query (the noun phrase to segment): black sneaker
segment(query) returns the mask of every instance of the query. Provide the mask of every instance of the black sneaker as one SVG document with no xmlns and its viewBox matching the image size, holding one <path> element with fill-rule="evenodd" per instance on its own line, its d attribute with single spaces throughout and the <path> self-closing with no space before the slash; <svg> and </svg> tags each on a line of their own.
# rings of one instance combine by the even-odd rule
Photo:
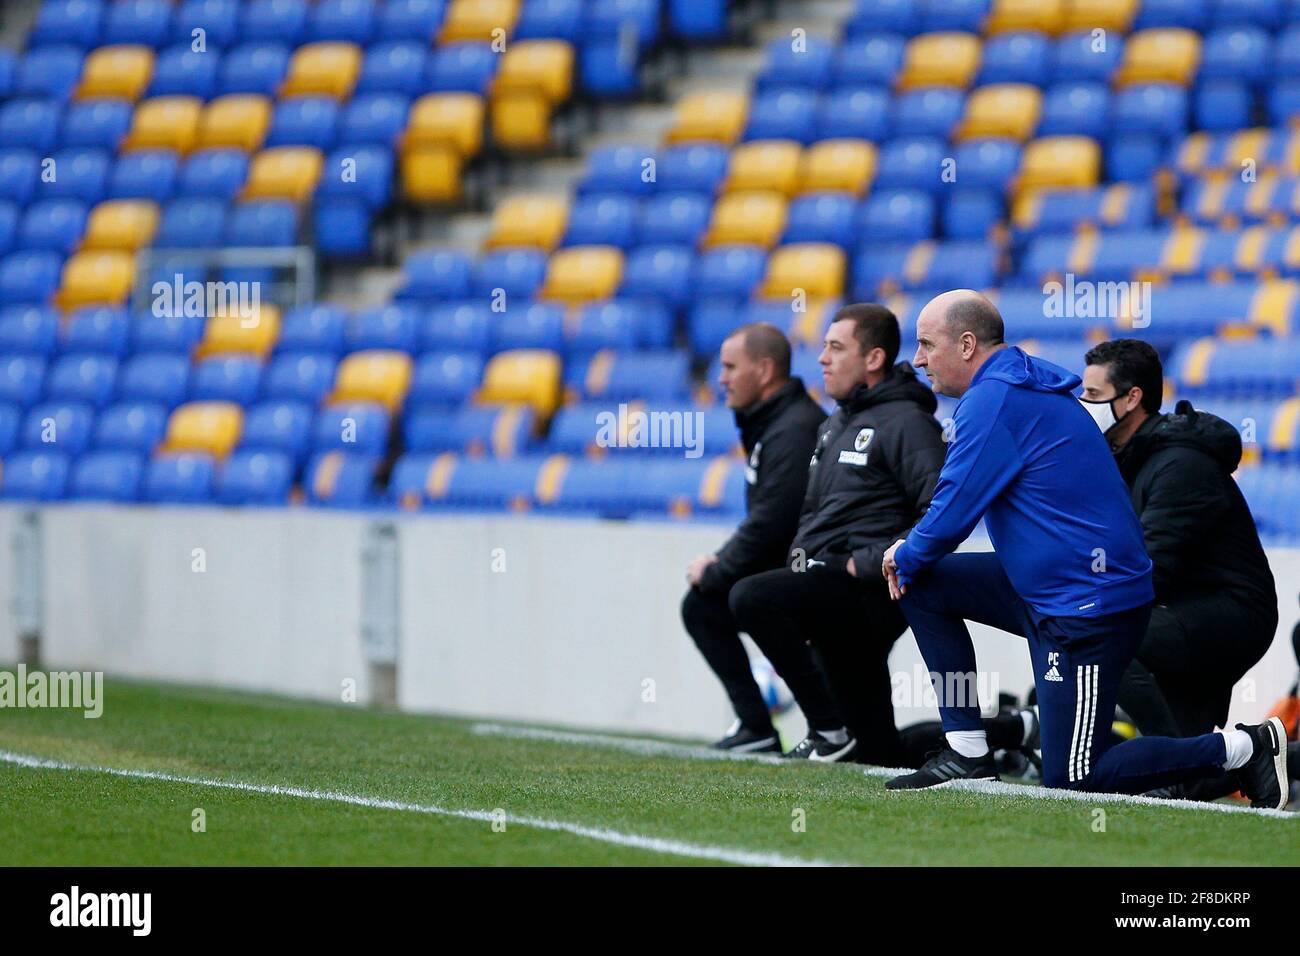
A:
<svg viewBox="0 0 1300 956">
<path fill-rule="evenodd" d="M 780 753 L 780 742 L 776 731 L 770 727 L 762 731 L 755 731 L 736 721 L 725 736 L 711 745 L 713 749 L 742 753 Z"/>
<path fill-rule="evenodd" d="M 1271 717 L 1263 723 L 1256 725 L 1237 724 L 1236 729 L 1243 730 L 1251 736 L 1254 750 L 1249 760 L 1239 770 L 1243 794 L 1250 798 L 1252 807 L 1284 809 L 1289 799 L 1289 784 L 1285 727 L 1279 717 Z"/>
<path fill-rule="evenodd" d="M 820 762 L 836 762 L 847 759 L 857 747 L 856 739 L 849 735 L 844 743 L 834 744 L 815 731 L 810 730 L 808 736 L 790 751 L 784 754 L 785 759 L 803 759 Z"/>
<path fill-rule="evenodd" d="M 887 790 L 911 790 L 931 787 L 956 779 L 984 779 L 999 780 L 991 751 L 980 757 L 968 758 L 962 756 L 948 746 L 932 756 L 918 771 L 890 779 L 885 785 Z"/>
</svg>

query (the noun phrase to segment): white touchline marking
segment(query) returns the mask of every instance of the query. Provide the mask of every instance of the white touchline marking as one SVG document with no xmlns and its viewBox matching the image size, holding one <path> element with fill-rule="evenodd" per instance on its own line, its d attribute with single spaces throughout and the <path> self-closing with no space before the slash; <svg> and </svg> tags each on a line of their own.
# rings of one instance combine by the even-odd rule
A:
<svg viewBox="0 0 1300 956">
<path fill-rule="evenodd" d="M 754 761 L 785 766 L 791 762 L 775 756 L 734 754 L 705 747 L 673 743 L 646 738 L 631 738 L 605 734 L 585 733 L 491 723 L 474 723 L 470 730 L 476 734 L 615 748 L 638 754 L 681 757 L 686 759 Z M 1255 809 L 1243 805 L 1160 798 L 1135 795 L 1075 791 L 1001 781 L 981 780 L 951 780 L 937 787 L 1045 800 L 1060 800 L 1093 803 L 1105 802 L 1165 807 L 1174 809 L 1247 814 L 1295 821 L 1300 819 L 1300 813 L 1283 810 Z M 911 772 L 907 769 L 851 765 L 867 776 L 889 778 Z M 890 792 L 890 798 L 920 791 Z"/>
<path fill-rule="evenodd" d="M 491 811 L 457 809 L 342 793 L 285 786 L 256 784 L 151 771 L 73 764 L 0 750 L 0 762 L 30 768 L 106 774 L 126 778 L 161 781 L 304 799 L 321 800 L 371 808 L 420 813 L 491 822 L 501 818 Z M 653 837 L 550 819 L 506 814 L 505 823 L 561 832 L 612 844 L 664 854 L 717 861 L 745 866 L 787 867 L 837 866 L 841 864 L 768 852 L 752 851 Z"/>
</svg>

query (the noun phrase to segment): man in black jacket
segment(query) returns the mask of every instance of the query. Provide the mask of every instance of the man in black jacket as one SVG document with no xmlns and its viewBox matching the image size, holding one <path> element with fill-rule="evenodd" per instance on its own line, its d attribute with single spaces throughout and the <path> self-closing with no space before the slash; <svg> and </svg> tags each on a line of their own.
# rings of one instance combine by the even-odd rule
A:
<svg viewBox="0 0 1300 956">
<path fill-rule="evenodd" d="M 1241 436 L 1231 424 L 1180 401 L 1174 414 L 1159 414 L 1164 381 L 1158 353 L 1144 341 L 1121 339 L 1100 344 L 1087 353 L 1082 397 L 1108 439 L 1140 520 L 1153 571 L 1156 605 L 1145 637 L 1121 685 L 1118 701 L 1145 736 L 1193 736 L 1225 725 L 1233 685 L 1268 651 L 1278 625 L 1278 603 L 1273 579 L 1251 513 L 1232 475 L 1242 456 Z"/>
<path fill-rule="evenodd" d="M 897 318 L 878 304 L 852 304 L 839 309 L 829 326 L 820 360 L 826 392 L 839 406 L 821 429 L 808 469 L 808 486 L 787 566 L 745 578 L 731 589 L 730 602 L 736 622 L 755 640 L 790 688 L 809 725 L 808 736 L 786 756 L 825 761 L 851 758 L 894 767 L 901 749 L 894 719 L 887 654 L 907 625 L 876 570 L 885 550 L 919 519 L 929 504 L 945 452 L 934 396 L 906 363 L 894 365 L 901 342 Z M 805 647 L 811 645 L 818 667 L 808 667 Z"/>
<path fill-rule="evenodd" d="M 807 461 L 812 452 L 819 426 L 827 416 L 807 393 L 801 379 L 790 377 L 791 349 L 784 335 L 773 324 L 755 323 L 738 328 L 721 346 L 721 378 L 728 407 L 733 409 L 747 459 L 746 473 L 746 516 L 726 544 L 714 554 L 698 556 L 687 569 L 689 589 L 682 603 L 683 622 L 709 665 L 721 681 L 737 715 L 737 722 L 714 747 L 739 752 L 780 752 L 780 741 L 761 693 L 756 684 L 727 601 L 732 584 L 749 575 L 782 566 L 796 527 L 807 480 Z M 814 666 L 805 647 L 806 666 Z"/>
</svg>

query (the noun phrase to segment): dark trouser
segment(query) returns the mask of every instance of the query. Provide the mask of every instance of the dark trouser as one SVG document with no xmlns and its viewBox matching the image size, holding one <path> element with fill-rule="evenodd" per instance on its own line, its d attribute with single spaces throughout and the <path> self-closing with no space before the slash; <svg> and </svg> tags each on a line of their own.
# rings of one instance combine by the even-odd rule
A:
<svg viewBox="0 0 1300 956">
<path fill-rule="evenodd" d="M 738 625 L 751 636 L 792 691 L 812 730 L 832 730 L 846 725 L 858 740 L 857 759 L 887 766 L 897 766 L 901 751 L 893 709 L 887 654 L 907 625 L 878 575 L 863 580 L 843 572 L 814 568 L 803 571 L 782 568 L 745 578 L 732 588 L 729 602 Z"/>
<path fill-rule="evenodd" d="M 729 608 L 727 593 L 705 593 L 691 586 L 682 602 L 682 617 L 686 628 L 708 664 L 720 681 L 738 717 L 744 726 L 758 733 L 774 731 L 767 706 L 754 679 L 747 653 L 739 637 L 738 628 Z"/>
<path fill-rule="evenodd" d="M 1140 737 L 1111 747 L 1110 727 L 1120 680 L 1145 634 L 1151 613 L 1148 605 L 1098 617 L 1047 617 L 1032 609 L 1014 590 L 995 553 L 950 554 L 910 584 L 901 604 L 929 670 L 937 676 L 936 687 L 945 732 L 983 730 L 978 701 L 945 699 L 945 687 L 975 686 L 976 656 L 965 618 L 1028 638 L 1037 691 L 1044 783 L 1048 786 L 1100 792 L 1141 793 L 1161 786 L 1204 777 L 1220 777 L 1227 752 L 1222 736 L 1212 733 L 1186 739 Z"/>
</svg>

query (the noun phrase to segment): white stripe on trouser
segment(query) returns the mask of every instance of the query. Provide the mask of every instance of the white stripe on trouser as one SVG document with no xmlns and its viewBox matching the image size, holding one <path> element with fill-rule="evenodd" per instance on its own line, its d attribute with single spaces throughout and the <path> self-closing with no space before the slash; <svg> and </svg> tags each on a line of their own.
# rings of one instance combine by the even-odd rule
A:
<svg viewBox="0 0 1300 956">
<path fill-rule="evenodd" d="M 1076 713 L 1069 762 L 1069 781 L 1073 783 L 1083 780 L 1090 771 L 1090 757 L 1093 728 L 1095 722 L 1099 677 L 1099 665 L 1081 665 L 1076 668 Z"/>
</svg>

